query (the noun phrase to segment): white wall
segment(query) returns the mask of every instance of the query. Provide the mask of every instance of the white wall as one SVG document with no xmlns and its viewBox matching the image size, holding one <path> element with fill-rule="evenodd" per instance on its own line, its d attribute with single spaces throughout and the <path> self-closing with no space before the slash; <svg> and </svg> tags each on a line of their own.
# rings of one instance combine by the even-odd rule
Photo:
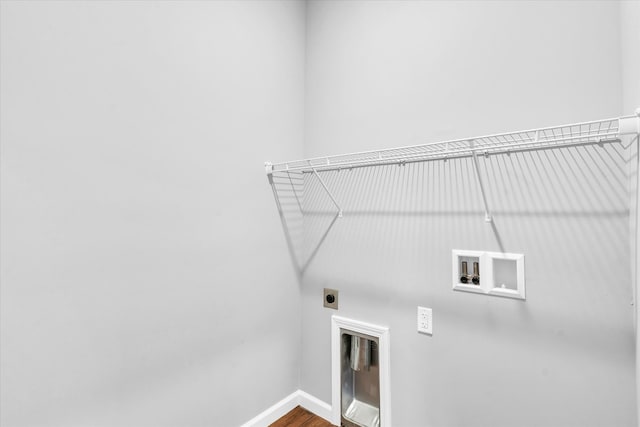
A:
<svg viewBox="0 0 640 427">
<path fill-rule="evenodd" d="M 303 318 L 302 389 L 330 402 L 330 311 L 320 306 L 323 286 L 340 289 L 340 315 L 390 326 L 393 426 L 636 426 L 635 353 L 629 239 L 629 199 L 626 151 L 620 145 L 489 157 L 481 162 L 496 223 L 487 226 L 470 162 L 466 160 L 326 173 L 325 178 L 346 212 L 333 227 L 305 276 L 302 297 Z M 620 37 L 620 4 L 614 2 L 451 2 L 311 1 L 307 6 L 306 156 L 340 153 L 617 116 L 622 114 L 622 79 Z M 527 302 L 451 291 L 450 259 L 453 248 L 499 250 L 526 254 Z M 311 176 L 305 197 L 309 241 L 322 235 L 331 217 L 331 205 Z M 416 305 L 433 307 L 435 333 L 431 338 L 415 332 Z"/>
<path fill-rule="evenodd" d="M 623 109 L 626 114 L 633 114 L 636 109 L 640 107 L 640 5 L 640 1 L 636 0 L 622 0 L 620 3 L 620 28 L 622 63 L 622 93 Z"/>
<path fill-rule="evenodd" d="M 622 102 L 624 114 L 632 114 L 640 105 L 640 1 L 634 0 L 620 1 L 620 18 L 621 24 L 620 28 L 622 53 Z M 632 195 L 632 230 L 634 230 L 635 239 L 632 246 L 632 252 L 635 256 L 635 265 L 632 269 L 636 290 L 636 297 L 638 291 L 638 268 L 640 264 L 640 253 L 636 244 L 640 238 L 640 230 L 637 226 L 640 222 L 639 212 L 636 198 L 638 185 L 638 166 L 637 145 L 630 163 L 630 176 Z M 640 362 L 640 337 L 637 326 L 638 316 L 638 306 L 636 298 L 636 384 L 637 408 L 640 412 L 640 386 L 639 373 L 637 367 Z"/>
<path fill-rule="evenodd" d="M 306 274 L 302 297 L 303 352 L 300 358 L 300 295 L 261 162 L 430 141 L 626 114 L 637 105 L 637 2 L 454 2 L 314 1 L 303 3 L 276 0 L 268 2 L 1 2 L 1 168 L 0 423 L 4 426 L 104 425 L 169 426 L 238 425 L 299 387 L 330 402 L 329 311 L 321 307 L 322 286 L 340 288 L 340 314 L 391 326 L 394 426 L 635 425 L 634 346 L 630 283 L 629 214 L 625 154 L 618 146 L 491 158 L 483 162 L 496 226 L 485 225 L 475 182 L 467 161 L 357 171 L 348 178 L 335 173 L 326 179 L 345 204 L 345 215 L 332 229 Z M 453 293 L 448 278 L 451 248 L 523 251 L 527 260 L 528 302 Z M 304 194 L 306 206 L 318 212 L 305 219 L 307 244 L 322 235 L 330 221 L 329 202 L 312 179 Z M 434 308 L 434 337 L 415 333 L 415 306 Z"/>
<path fill-rule="evenodd" d="M 297 158 L 302 156 L 304 59 L 304 3 L 287 1 L 254 2 L 2 2 L 1 40 L 2 180 L 1 419 L 2 426 L 237 426 L 298 388 L 299 342 L 299 292 L 262 165 L 267 158 Z"/>
</svg>

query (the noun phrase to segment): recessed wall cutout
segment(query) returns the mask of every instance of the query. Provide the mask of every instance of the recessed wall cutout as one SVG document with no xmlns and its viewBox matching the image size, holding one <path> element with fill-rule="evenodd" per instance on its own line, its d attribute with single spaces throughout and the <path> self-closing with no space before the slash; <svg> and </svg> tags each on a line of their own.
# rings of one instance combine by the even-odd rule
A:
<svg viewBox="0 0 640 427">
<path fill-rule="evenodd" d="M 465 256 L 459 258 L 459 271 L 458 275 L 460 283 L 467 284 L 479 285 L 480 280 L 479 271 L 479 264 L 480 258 L 478 257 Z"/>
<path fill-rule="evenodd" d="M 517 277 L 517 261 L 506 259 L 492 259 L 493 265 L 494 280 L 493 287 L 501 289 L 510 289 L 516 291 L 518 290 Z"/>
<path fill-rule="evenodd" d="M 452 250 L 452 270 L 453 290 L 500 296 L 521 299 L 525 299 L 524 255 L 520 254 L 503 253 L 482 251 Z"/>
</svg>

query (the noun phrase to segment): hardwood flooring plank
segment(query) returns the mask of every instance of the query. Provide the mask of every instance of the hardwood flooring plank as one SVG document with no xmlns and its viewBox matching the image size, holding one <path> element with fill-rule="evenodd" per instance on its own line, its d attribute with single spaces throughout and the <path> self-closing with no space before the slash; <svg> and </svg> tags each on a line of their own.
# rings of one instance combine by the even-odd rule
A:
<svg viewBox="0 0 640 427">
<path fill-rule="evenodd" d="M 303 408 L 298 406 L 274 423 L 269 426 L 272 427 L 301 427 L 301 424 L 311 418 L 312 414 Z"/>
<path fill-rule="evenodd" d="M 319 417 L 315 416 L 314 417 L 308 420 L 308 421 L 301 425 L 301 427 L 333 427 L 333 425 L 327 421 Z"/>
<path fill-rule="evenodd" d="M 299 406 L 298 406 L 291 411 L 269 426 L 270 427 L 334 427 L 333 425 L 322 418 L 315 415 L 309 411 Z"/>
</svg>

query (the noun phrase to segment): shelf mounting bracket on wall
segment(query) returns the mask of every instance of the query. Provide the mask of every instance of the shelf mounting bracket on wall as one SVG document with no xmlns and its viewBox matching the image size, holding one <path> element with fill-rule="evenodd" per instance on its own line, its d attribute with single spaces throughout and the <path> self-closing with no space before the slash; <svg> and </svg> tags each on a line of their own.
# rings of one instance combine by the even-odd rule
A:
<svg viewBox="0 0 640 427">
<path fill-rule="evenodd" d="M 264 163 L 265 167 L 265 172 L 266 172 L 269 183 L 271 186 L 273 183 L 273 164 L 270 162 L 266 162 Z"/>
<path fill-rule="evenodd" d="M 471 151 L 472 155 L 474 168 L 476 173 L 477 180 L 480 187 L 483 202 L 485 211 L 485 216 L 484 220 L 488 223 L 492 222 L 492 216 L 488 205 L 487 198 L 484 185 L 478 163 L 477 154 L 475 147 L 474 141 L 473 139 L 469 141 L 469 147 Z M 485 156 L 489 156 L 488 155 L 485 151 Z"/>
</svg>

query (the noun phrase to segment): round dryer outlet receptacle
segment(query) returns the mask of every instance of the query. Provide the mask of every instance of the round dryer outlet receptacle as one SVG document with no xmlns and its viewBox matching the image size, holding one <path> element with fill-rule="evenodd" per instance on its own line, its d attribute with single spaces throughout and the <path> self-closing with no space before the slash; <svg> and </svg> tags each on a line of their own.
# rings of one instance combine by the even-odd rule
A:
<svg viewBox="0 0 640 427">
<path fill-rule="evenodd" d="M 338 310 L 338 291 L 334 289 L 331 289 L 325 288 L 323 294 L 323 303 L 324 307 Z"/>
</svg>

